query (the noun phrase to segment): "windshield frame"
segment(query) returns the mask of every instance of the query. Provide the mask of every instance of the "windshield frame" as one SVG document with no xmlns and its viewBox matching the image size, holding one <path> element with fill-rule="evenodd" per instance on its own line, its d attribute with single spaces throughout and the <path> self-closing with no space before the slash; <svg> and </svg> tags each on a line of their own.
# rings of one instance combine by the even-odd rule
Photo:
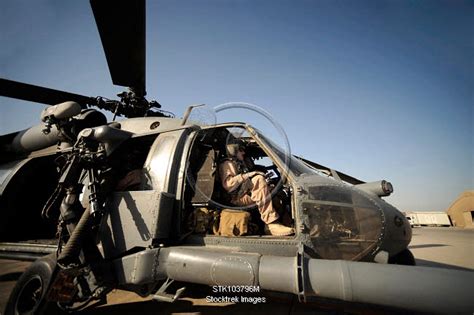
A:
<svg viewBox="0 0 474 315">
<path fill-rule="evenodd" d="M 247 126 L 252 135 L 261 142 L 263 142 L 267 147 L 267 148 L 273 152 L 276 158 L 278 158 L 279 162 L 284 165 L 283 169 L 290 172 L 293 176 L 298 177 L 305 174 L 309 175 L 313 175 L 315 174 L 320 175 L 316 170 L 312 168 L 292 155 L 289 147 L 287 152 L 272 140 L 266 136 L 259 130 L 256 128 L 251 126 Z"/>
</svg>

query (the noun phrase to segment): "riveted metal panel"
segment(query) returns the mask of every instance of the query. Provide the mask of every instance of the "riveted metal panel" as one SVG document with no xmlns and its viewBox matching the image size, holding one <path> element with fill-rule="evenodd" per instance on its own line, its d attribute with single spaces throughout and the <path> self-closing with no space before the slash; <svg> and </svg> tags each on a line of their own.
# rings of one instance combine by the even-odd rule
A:
<svg viewBox="0 0 474 315">
<path fill-rule="evenodd" d="M 107 213 L 104 224 L 102 224 L 100 234 L 101 247 L 106 258 L 109 258 L 136 247 L 146 247 L 150 246 L 155 233 L 154 226 L 156 225 L 157 209 L 161 195 L 155 191 L 129 191 L 127 192 L 116 192 L 111 195 L 106 204 Z"/>
</svg>

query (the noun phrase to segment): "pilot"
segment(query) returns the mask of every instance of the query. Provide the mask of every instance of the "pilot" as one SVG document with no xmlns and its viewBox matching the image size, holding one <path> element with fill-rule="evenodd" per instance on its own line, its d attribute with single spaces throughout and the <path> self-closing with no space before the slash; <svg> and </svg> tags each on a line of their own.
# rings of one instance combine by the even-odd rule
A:
<svg viewBox="0 0 474 315">
<path fill-rule="evenodd" d="M 219 165 L 219 172 L 222 185 L 225 190 L 229 193 L 231 203 L 237 206 L 242 206 L 257 205 L 262 220 L 265 224 L 265 233 L 277 236 L 286 236 L 294 234 L 294 229 L 286 226 L 279 222 L 279 216 L 273 206 L 270 194 L 270 190 L 264 177 L 265 173 L 257 171 L 250 171 L 253 167 L 253 162 L 245 158 L 245 148 L 242 142 L 234 144 L 229 144 L 226 146 L 227 156 Z"/>
</svg>

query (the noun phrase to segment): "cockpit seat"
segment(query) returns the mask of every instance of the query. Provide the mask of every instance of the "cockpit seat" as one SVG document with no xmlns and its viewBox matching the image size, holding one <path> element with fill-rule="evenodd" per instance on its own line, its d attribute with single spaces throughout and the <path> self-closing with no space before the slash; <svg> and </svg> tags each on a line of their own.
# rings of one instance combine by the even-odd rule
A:
<svg viewBox="0 0 474 315">
<path fill-rule="evenodd" d="M 216 164 L 216 152 L 212 147 L 202 146 L 199 149 L 200 153 L 195 156 L 196 160 L 191 162 L 191 164 L 196 164 L 191 168 L 197 171 L 188 174 L 187 180 L 194 191 L 191 201 L 191 204 L 196 207 L 207 207 L 211 205 L 215 187 L 217 165 Z"/>
</svg>

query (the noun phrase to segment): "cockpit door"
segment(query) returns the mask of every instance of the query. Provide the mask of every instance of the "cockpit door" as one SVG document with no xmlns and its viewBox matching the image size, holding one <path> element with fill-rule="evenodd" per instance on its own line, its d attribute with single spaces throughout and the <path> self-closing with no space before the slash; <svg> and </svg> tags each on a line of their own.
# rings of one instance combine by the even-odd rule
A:
<svg viewBox="0 0 474 315">
<path fill-rule="evenodd" d="M 141 181 L 140 185 L 133 190 L 117 191 L 113 192 L 106 202 L 107 212 L 106 223 L 102 225 L 101 241 L 104 255 L 109 258 L 137 247 L 147 247 L 153 244 L 153 240 L 168 239 L 173 233 L 174 219 L 178 214 L 175 210 L 175 199 L 179 163 L 183 148 L 183 143 L 186 137 L 185 129 L 159 134 L 151 146 L 147 157 L 142 169 L 138 170 Z"/>
</svg>

